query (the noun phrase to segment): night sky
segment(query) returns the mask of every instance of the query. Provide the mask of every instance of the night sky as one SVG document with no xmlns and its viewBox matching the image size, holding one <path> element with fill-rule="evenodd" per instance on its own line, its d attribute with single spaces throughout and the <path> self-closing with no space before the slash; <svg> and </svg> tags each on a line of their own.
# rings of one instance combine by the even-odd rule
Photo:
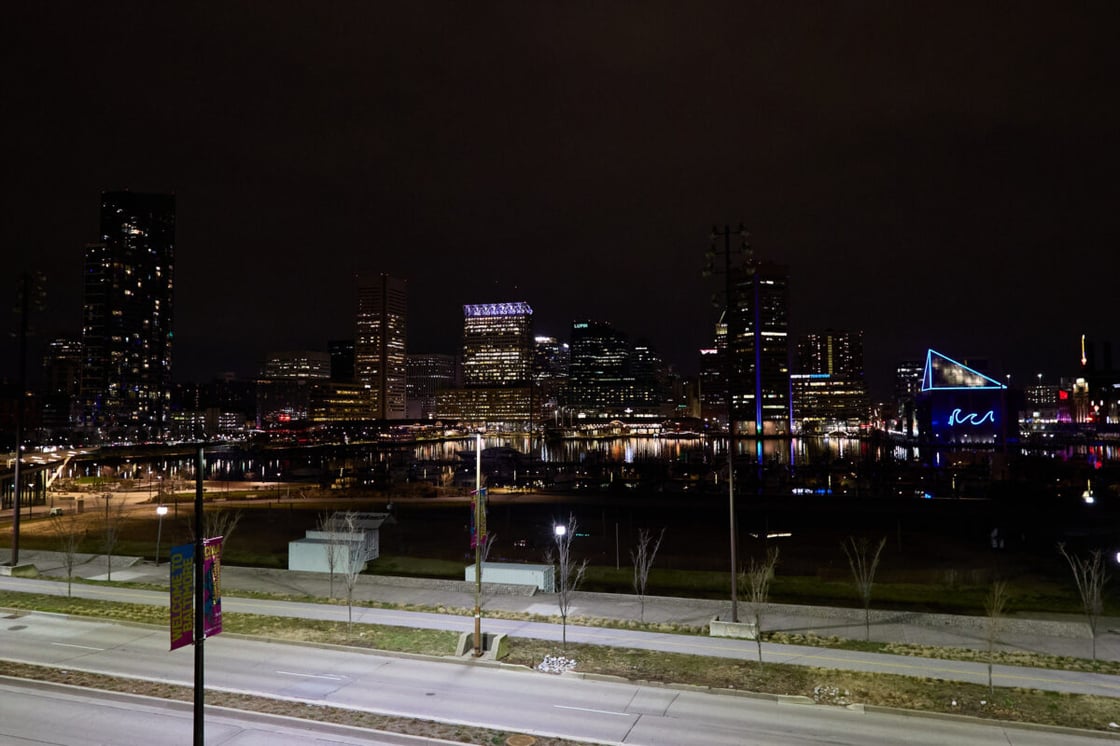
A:
<svg viewBox="0 0 1120 746">
<path fill-rule="evenodd" d="M 4 146 L 0 233 L 7 268 L 48 272 L 48 308 L 34 317 L 41 339 L 80 329 L 83 244 L 97 239 L 100 191 L 123 189 L 177 194 L 175 380 L 205 380 L 222 370 L 251 376 L 269 349 L 326 348 L 327 339 L 353 337 L 355 271 L 390 272 L 410 281 L 409 347 L 412 352 L 453 352 L 459 340 L 463 303 L 524 300 L 534 306 L 537 332 L 567 338 L 573 318 L 605 319 L 636 338 L 647 337 L 681 372 L 696 372 L 698 348 L 711 342 L 719 280 L 700 277 L 712 225 L 746 223 L 756 255 L 791 267 L 791 330 L 864 329 L 868 376 L 878 395 L 887 395 L 894 365 L 932 346 L 955 358 L 984 358 L 1019 382 L 1076 373 L 1079 337 L 1118 338 L 1120 247 L 1120 99 L 1115 4 L 1049 3 L 537 3 L 230 3 L 24 2 L 5 5 L 0 128 Z M 15 377 L 11 340 L 4 339 L 2 376 Z"/>
</svg>

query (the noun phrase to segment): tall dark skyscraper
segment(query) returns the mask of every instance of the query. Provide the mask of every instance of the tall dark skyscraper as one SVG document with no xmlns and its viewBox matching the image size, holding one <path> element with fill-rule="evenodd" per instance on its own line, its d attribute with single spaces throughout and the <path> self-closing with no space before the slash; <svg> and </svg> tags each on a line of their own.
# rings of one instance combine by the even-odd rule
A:
<svg viewBox="0 0 1120 746">
<path fill-rule="evenodd" d="M 578 320 L 572 324 L 568 389 L 568 406 L 582 416 L 597 419 L 630 419 L 664 414 L 668 397 L 665 368 L 658 354 L 643 340 L 633 344 L 626 334 L 615 329 L 609 322 Z"/>
<path fill-rule="evenodd" d="M 346 340 L 329 340 L 328 345 L 328 352 L 330 356 L 330 378 L 332 382 L 341 383 L 353 383 L 355 379 L 355 344 L 353 339 Z"/>
<path fill-rule="evenodd" d="M 768 262 L 753 261 L 736 271 L 732 279 L 732 298 L 725 319 L 727 326 L 726 348 L 731 356 L 730 400 L 736 427 L 747 434 L 778 435 L 790 435 L 792 415 L 791 410 L 788 323 L 789 290 L 787 268 Z"/>
<path fill-rule="evenodd" d="M 616 330 L 607 322 L 580 320 L 573 322 L 571 334 L 571 359 L 569 371 L 569 406 L 584 415 L 599 418 L 616 416 L 631 403 L 634 380 L 630 369 L 631 347 L 625 334 Z"/>
<path fill-rule="evenodd" d="M 359 276 L 355 342 L 354 347 L 355 380 L 368 388 L 373 416 L 379 419 L 404 419 L 407 415 L 407 282 L 384 273 L 376 276 Z"/>
<path fill-rule="evenodd" d="M 171 195 L 124 192 L 104 192 L 101 198 L 100 241 L 85 248 L 84 300 L 82 338 L 83 355 L 82 376 L 83 424 L 103 437 L 134 439 L 160 438 L 166 431 L 171 385 L 173 334 L 173 290 L 175 227 L 175 198 Z"/>
</svg>

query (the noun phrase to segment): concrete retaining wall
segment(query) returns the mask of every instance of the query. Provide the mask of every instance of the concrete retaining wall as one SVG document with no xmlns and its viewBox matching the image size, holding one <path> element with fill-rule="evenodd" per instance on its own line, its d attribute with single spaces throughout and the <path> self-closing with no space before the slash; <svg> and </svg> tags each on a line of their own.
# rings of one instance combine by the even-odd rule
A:
<svg viewBox="0 0 1120 746">
<path fill-rule="evenodd" d="M 445 579 L 436 579 L 393 576 L 366 576 L 371 578 L 377 583 L 400 587 L 437 590 L 471 594 L 475 593 L 475 582 L 471 582 Z M 531 585 L 490 583 L 483 582 L 484 593 L 520 596 L 534 596 L 538 588 Z"/>
</svg>

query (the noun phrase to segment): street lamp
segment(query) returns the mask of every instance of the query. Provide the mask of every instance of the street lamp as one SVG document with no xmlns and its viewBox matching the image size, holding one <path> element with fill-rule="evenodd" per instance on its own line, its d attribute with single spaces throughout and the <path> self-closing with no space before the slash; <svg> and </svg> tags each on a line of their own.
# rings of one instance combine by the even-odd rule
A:
<svg viewBox="0 0 1120 746">
<path fill-rule="evenodd" d="M 563 599 L 566 588 L 567 575 L 566 571 L 566 559 L 564 552 L 563 542 L 567 532 L 567 526 L 563 524 L 554 524 L 554 535 L 557 545 L 560 563 L 560 589 L 561 599 Z"/>
<path fill-rule="evenodd" d="M 483 642 L 481 628 L 482 569 L 484 548 L 483 544 L 487 541 L 485 526 L 485 491 L 481 484 L 481 453 L 483 445 L 482 435 L 479 431 L 475 436 L 475 466 L 476 486 L 473 504 L 474 510 L 473 520 L 474 528 L 473 540 L 475 552 L 475 604 L 474 627 L 474 657 L 481 657 L 483 653 Z"/>
<path fill-rule="evenodd" d="M 161 505 L 156 508 L 156 512 L 158 517 L 157 538 L 155 556 L 155 561 L 156 567 L 159 567 L 160 559 L 160 548 L 162 528 L 162 520 L 169 510 L 165 505 Z"/>
</svg>

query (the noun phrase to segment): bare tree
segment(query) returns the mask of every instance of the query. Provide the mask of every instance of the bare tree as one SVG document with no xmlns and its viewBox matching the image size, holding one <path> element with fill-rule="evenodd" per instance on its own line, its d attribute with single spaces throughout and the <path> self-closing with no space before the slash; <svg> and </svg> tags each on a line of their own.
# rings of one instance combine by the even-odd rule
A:
<svg viewBox="0 0 1120 746">
<path fill-rule="evenodd" d="M 352 635 L 352 616 L 354 591 L 359 577 L 366 567 L 366 553 L 364 537 L 364 533 L 358 524 L 358 514 L 353 511 L 347 511 L 340 516 L 338 524 L 341 544 L 343 548 L 341 555 L 343 561 L 341 569 L 345 585 L 348 610 L 348 636 Z"/>
<path fill-rule="evenodd" d="M 346 557 L 347 547 L 339 541 L 339 534 L 345 529 L 341 515 L 333 512 L 324 512 L 318 518 L 318 530 L 326 534 L 326 553 L 325 557 L 329 574 L 329 597 L 333 599 L 334 592 L 333 590 L 335 573 Z"/>
<path fill-rule="evenodd" d="M 1058 550 L 1070 565 L 1092 637 L 1092 659 L 1096 660 L 1096 641 L 1098 624 L 1103 612 L 1103 604 L 1102 591 L 1109 578 L 1102 553 L 1099 549 L 1091 551 L 1088 557 L 1082 557 L 1067 552 L 1064 543 L 1058 543 Z"/>
<path fill-rule="evenodd" d="M 223 553 L 228 547 L 230 538 L 234 532 L 242 516 L 241 510 L 226 510 L 221 509 L 204 512 L 203 518 L 203 528 L 206 538 L 223 537 Z"/>
<path fill-rule="evenodd" d="M 107 563 L 107 580 L 111 582 L 111 561 L 113 552 L 119 540 L 120 531 L 124 513 L 124 499 L 113 502 L 111 493 L 105 493 L 102 497 L 105 501 L 105 510 L 103 518 L 103 547 L 105 551 Z"/>
<path fill-rule="evenodd" d="M 855 587 L 865 609 L 865 638 L 870 639 L 870 617 L 869 610 L 874 580 L 881 554 L 886 542 L 886 537 L 882 538 L 873 551 L 866 537 L 857 538 L 849 536 L 847 540 L 842 543 L 842 548 L 848 560 L 851 570 Z"/>
<path fill-rule="evenodd" d="M 562 646 L 566 650 L 566 622 L 571 606 L 572 596 L 583 581 L 588 563 L 586 559 L 575 563 L 571 556 L 571 544 L 578 530 L 578 524 L 572 513 L 566 524 L 555 524 L 554 535 L 556 546 L 554 555 L 551 548 L 545 553 L 546 563 L 557 565 L 557 600 L 562 622 Z"/>
<path fill-rule="evenodd" d="M 644 622 L 644 604 L 649 573 L 664 535 L 666 529 L 663 527 L 655 542 L 648 528 L 639 529 L 637 545 L 631 552 L 634 570 L 633 579 L 633 586 L 640 603 L 640 621 Z"/>
<path fill-rule="evenodd" d="M 63 561 L 67 576 L 67 596 L 72 595 L 72 582 L 73 570 L 77 563 L 77 554 L 81 544 L 86 535 L 86 530 L 79 521 L 75 514 L 50 516 L 51 527 L 58 541 L 59 550 L 63 557 Z"/>
<path fill-rule="evenodd" d="M 755 636 L 760 666 L 762 662 L 762 616 L 769 604 L 769 589 L 774 577 L 774 571 L 778 561 L 779 551 L 777 547 L 770 547 L 767 551 L 766 558 L 760 562 L 751 557 L 747 570 L 740 572 L 739 583 L 744 592 L 749 612 L 755 627 Z"/>
<path fill-rule="evenodd" d="M 1009 599 L 1007 582 L 1002 580 L 998 580 L 993 582 L 984 604 L 987 617 L 986 631 L 988 679 L 990 695 L 994 697 L 994 688 L 992 671 L 995 648 L 1004 627 L 1006 606 Z"/>
</svg>

